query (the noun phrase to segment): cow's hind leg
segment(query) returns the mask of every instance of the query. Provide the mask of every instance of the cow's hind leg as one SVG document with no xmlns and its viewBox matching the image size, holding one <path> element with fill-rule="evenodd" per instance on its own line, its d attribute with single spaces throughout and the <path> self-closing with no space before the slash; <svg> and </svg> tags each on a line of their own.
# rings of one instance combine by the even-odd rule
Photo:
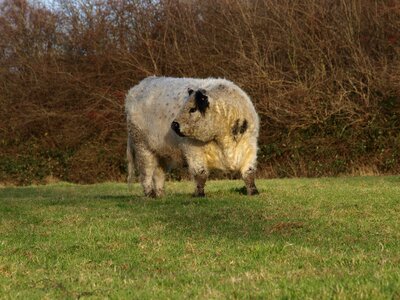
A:
<svg viewBox="0 0 400 300">
<path fill-rule="evenodd" d="M 126 155 L 127 153 L 128 171 L 128 176 L 127 180 L 128 184 L 131 184 L 133 179 L 134 173 L 134 151 L 133 153 L 134 146 L 132 142 L 132 139 L 129 133 L 128 135 L 127 144 Z"/>
<path fill-rule="evenodd" d="M 250 167 L 245 169 L 240 173 L 242 173 L 242 177 L 245 183 L 246 188 L 247 192 L 247 195 L 255 195 L 259 194 L 258 190 L 255 184 L 255 173 L 256 169 L 254 167 Z"/>
<path fill-rule="evenodd" d="M 247 192 L 247 195 L 255 195 L 259 194 L 258 190 L 255 184 L 256 165 L 257 151 L 256 141 L 255 139 L 251 142 L 253 143 L 249 150 L 250 150 L 247 156 L 247 158 L 242 167 L 240 170 L 243 180 L 244 180 Z"/>
<path fill-rule="evenodd" d="M 155 169 L 153 175 L 153 182 L 155 195 L 156 197 L 160 197 L 164 195 L 164 189 L 165 175 L 164 171 L 161 166 L 158 165 Z"/>
<path fill-rule="evenodd" d="M 140 175 L 140 179 L 145 195 L 149 197 L 156 197 L 156 192 L 154 186 L 153 180 L 153 176 L 158 165 L 157 159 L 153 153 L 149 150 L 144 147 L 139 146 L 136 150 L 136 163 L 138 167 Z"/>
</svg>

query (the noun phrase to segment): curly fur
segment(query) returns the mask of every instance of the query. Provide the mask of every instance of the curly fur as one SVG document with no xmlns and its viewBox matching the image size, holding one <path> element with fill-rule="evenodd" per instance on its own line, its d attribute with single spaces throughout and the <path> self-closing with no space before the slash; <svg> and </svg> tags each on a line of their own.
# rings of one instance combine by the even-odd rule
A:
<svg viewBox="0 0 400 300">
<path fill-rule="evenodd" d="M 246 185 L 248 194 L 257 194 L 257 189 L 254 183 L 254 176 L 256 168 L 257 150 L 257 141 L 259 129 L 259 119 L 252 103 L 246 93 L 229 80 L 209 78 L 204 79 L 156 77 L 148 77 L 142 81 L 128 92 L 125 105 L 128 127 L 128 155 L 129 171 L 133 172 L 133 152 L 145 194 L 149 196 L 159 196 L 163 195 L 164 177 L 164 171 L 169 168 L 182 166 L 186 161 L 196 182 L 195 196 L 204 196 L 204 186 L 210 169 L 219 169 L 229 171 L 240 171 Z M 172 122 L 179 126 L 180 136 L 170 127 Z"/>
</svg>

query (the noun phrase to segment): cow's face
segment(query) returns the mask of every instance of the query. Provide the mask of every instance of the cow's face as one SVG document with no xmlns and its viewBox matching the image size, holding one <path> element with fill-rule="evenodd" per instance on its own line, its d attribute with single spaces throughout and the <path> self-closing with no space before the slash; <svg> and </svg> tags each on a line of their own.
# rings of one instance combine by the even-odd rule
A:
<svg viewBox="0 0 400 300">
<path fill-rule="evenodd" d="M 205 142 L 211 141 L 215 136 L 212 120 L 212 110 L 208 96 L 206 95 L 206 91 L 201 89 L 196 91 L 189 89 L 188 91 L 189 97 L 187 101 L 180 112 L 170 126 L 179 136 L 192 138 L 198 140 Z"/>
</svg>

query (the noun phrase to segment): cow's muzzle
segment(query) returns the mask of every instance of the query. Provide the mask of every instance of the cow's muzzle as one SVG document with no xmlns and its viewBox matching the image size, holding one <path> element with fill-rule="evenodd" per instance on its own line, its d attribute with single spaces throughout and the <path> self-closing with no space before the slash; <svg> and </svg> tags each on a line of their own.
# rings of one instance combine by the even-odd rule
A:
<svg viewBox="0 0 400 300">
<path fill-rule="evenodd" d="M 178 122 L 174 121 L 171 123 L 171 127 L 174 132 L 179 136 L 184 137 L 184 135 L 180 130 L 180 124 Z"/>
</svg>

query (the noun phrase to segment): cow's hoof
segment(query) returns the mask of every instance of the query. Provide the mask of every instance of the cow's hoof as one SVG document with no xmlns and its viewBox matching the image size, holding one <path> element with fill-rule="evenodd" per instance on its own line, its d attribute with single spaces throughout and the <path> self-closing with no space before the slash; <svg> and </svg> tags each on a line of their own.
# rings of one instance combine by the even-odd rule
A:
<svg viewBox="0 0 400 300">
<path fill-rule="evenodd" d="M 257 195 L 259 194 L 259 190 L 258 192 L 257 188 L 252 188 L 247 190 L 247 195 L 250 196 Z"/>
<path fill-rule="evenodd" d="M 202 198 L 205 197 L 205 193 L 203 192 L 199 193 L 195 192 L 197 193 L 192 194 L 192 197 L 198 197 Z"/>
<path fill-rule="evenodd" d="M 157 195 L 155 191 L 153 190 L 150 191 L 146 193 L 145 194 L 146 197 L 155 198 L 157 197 Z"/>
<path fill-rule="evenodd" d="M 164 194 L 164 190 L 160 189 L 155 192 L 155 197 L 158 198 L 163 197 L 165 193 Z"/>
</svg>

